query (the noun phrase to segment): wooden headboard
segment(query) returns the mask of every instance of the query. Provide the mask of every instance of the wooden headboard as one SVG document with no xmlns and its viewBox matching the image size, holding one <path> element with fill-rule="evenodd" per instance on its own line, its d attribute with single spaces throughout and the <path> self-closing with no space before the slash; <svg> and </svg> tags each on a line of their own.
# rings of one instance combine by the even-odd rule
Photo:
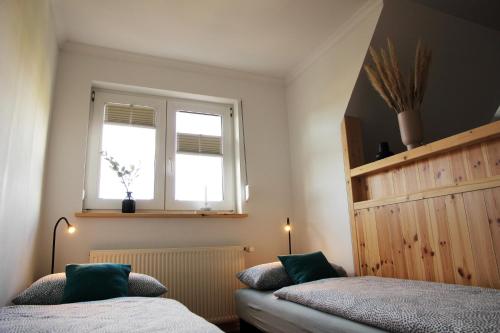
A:
<svg viewBox="0 0 500 333">
<path fill-rule="evenodd" d="M 348 187 L 350 218 L 353 250 L 357 275 L 372 275 L 482 286 L 500 289 L 500 121 L 462 133 L 368 164 L 363 163 L 362 133 L 359 118 L 346 117 L 342 125 L 342 134 L 346 179 Z"/>
</svg>

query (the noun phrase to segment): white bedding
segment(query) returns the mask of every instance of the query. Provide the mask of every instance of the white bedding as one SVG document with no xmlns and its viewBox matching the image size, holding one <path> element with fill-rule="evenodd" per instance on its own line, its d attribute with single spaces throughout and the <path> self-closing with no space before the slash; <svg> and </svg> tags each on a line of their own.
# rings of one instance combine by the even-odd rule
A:
<svg viewBox="0 0 500 333">
<path fill-rule="evenodd" d="M 0 332 L 49 332 L 58 333 L 81 332 L 176 332 L 180 333 L 195 332 L 211 333 L 222 332 L 217 327 L 191 312 L 183 305 L 175 300 L 162 298 L 130 297 L 123 297 L 106 300 L 56 305 L 11 306 L 0 308 Z"/>
</svg>

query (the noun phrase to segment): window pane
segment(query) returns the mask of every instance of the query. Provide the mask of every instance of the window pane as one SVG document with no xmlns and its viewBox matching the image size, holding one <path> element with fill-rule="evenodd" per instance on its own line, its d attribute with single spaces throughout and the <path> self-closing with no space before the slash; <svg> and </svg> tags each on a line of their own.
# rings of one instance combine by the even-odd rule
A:
<svg viewBox="0 0 500 333">
<path fill-rule="evenodd" d="M 177 147 L 177 150 L 183 151 L 176 154 L 175 179 L 175 200 L 184 201 L 223 201 L 223 161 L 221 149 L 208 149 L 214 144 L 221 141 L 216 139 L 221 137 L 222 133 L 222 117 L 218 115 L 211 115 L 178 111 L 176 114 L 176 133 L 200 135 L 206 137 L 200 137 L 194 142 L 189 142 L 188 147 L 193 148 L 186 151 Z M 206 154 L 206 152 L 216 152 L 214 155 Z M 206 136 L 210 136 L 212 141 L 209 142 Z M 177 140 L 183 136 L 176 135 Z M 199 153 L 189 153 L 190 150 Z M 190 147 L 194 144 L 197 148 Z"/>
<path fill-rule="evenodd" d="M 196 134 L 218 136 L 222 136 L 222 120 L 221 116 L 215 115 L 211 115 L 194 113 L 179 111 L 176 114 L 176 133 Z"/>
<path fill-rule="evenodd" d="M 186 201 L 205 201 L 205 190 L 207 201 L 223 201 L 223 165 L 222 156 L 190 155 L 192 154 L 176 154 L 175 179 L 175 200 Z"/>
<path fill-rule="evenodd" d="M 129 188 L 134 199 L 149 200 L 154 199 L 154 174 L 155 152 L 155 145 L 156 129 L 149 127 L 144 127 L 119 125 L 103 123 L 102 150 L 112 157 L 123 166 L 128 168 L 132 165 L 139 169 L 137 177 L 133 181 Z M 99 198 L 104 199 L 123 199 L 126 195 L 126 190 L 116 173 L 110 168 L 110 164 L 101 156 L 101 161 L 99 191 Z"/>
</svg>

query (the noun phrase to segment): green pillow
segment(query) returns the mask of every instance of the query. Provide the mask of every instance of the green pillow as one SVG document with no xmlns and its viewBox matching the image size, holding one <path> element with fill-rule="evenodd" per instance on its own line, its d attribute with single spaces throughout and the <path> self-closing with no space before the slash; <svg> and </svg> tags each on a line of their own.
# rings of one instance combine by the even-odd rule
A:
<svg viewBox="0 0 500 333">
<path fill-rule="evenodd" d="M 66 283 L 62 300 L 62 303 L 70 303 L 88 301 L 100 300 L 112 298 L 128 296 L 128 280 L 131 269 L 131 265 L 119 264 L 113 264 L 108 263 L 104 264 L 71 264 L 66 266 Z"/>
<path fill-rule="evenodd" d="M 282 263 L 288 275 L 295 284 L 298 284 L 327 278 L 340 277 L 328 261 L 322 252 L 317 252 L 305 254 L 278 256 L 279 259 Z"/>
</svg>

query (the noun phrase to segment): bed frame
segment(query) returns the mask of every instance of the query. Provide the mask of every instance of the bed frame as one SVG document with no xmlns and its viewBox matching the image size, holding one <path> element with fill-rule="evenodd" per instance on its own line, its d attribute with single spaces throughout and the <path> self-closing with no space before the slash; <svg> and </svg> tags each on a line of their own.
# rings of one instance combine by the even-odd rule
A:
<svg viewBox="0 0 500 333">
<path fill-rule="evenodd" d="M 500 289 L 500 121 L 496 122 L 462 133 L 368 164 L 364 164 L 361 125 L 359 118 L 346 117 L 342 124 L 342 135 L 346 178 L 349 200 L 350 222 L 356 275 L 371 275 L 481 286 Z"/>
</svg>

